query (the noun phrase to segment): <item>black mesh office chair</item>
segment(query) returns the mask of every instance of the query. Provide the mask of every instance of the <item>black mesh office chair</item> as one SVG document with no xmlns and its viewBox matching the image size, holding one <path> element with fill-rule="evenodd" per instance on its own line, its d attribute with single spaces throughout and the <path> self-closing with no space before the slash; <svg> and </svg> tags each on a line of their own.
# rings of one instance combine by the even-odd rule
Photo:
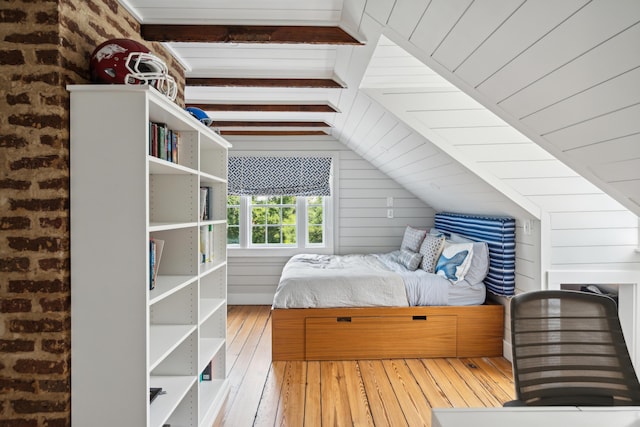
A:
<svg viewBox="0 0 640 427">
<path fill-rule="evenodd" d="M 538 291 L 519 294 L 511 300 L 511 330 L 514 380 L 517 400 L 505 403 L 505 406 L 619 406 L 640 405 L 640 386 L 625 343 L 615 302 L 607 296 L 573 291 Z"/>
</svg>

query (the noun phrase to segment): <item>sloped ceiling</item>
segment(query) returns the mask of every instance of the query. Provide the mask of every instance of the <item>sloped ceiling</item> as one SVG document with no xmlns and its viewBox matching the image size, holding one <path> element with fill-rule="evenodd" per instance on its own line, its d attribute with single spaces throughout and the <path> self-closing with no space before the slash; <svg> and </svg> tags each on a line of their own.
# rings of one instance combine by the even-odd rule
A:
<svg viewBox="0 0 640 427">
<path fill-rule="evenodd" d="M 186 43 L 173 41 L 166 44 L 187 67 L 186 102 L 211 107 L 204 110 L 228 132 L 329 132 L 435 208 L 458 210 L 466 199 L 478 211 L 528 214 L 539 218 L 547 194 L 568 195 L 605 192 L 632 212 L 640 216 L 640 4 L 635 0 L 565 0 L 561 2 L 550 0 L 395 0 L 279 0 L 268 2 L 256 0 L 186 0 L 180 1 L 120 0 L 143 24 L 338 26 L 363 44 Z M 288 85 L 262 87 L 229 83 L 230 78 L 331 80 L 337 84 L 312 87 Z M 228 108 L 221 105 L 298 105 L 294 108 Z M 334 111 L 303 111 L 301 105 L 329 105 Z M 199 83 L 198 77 L 226 79 L 224 85 Z"/>
</svg>

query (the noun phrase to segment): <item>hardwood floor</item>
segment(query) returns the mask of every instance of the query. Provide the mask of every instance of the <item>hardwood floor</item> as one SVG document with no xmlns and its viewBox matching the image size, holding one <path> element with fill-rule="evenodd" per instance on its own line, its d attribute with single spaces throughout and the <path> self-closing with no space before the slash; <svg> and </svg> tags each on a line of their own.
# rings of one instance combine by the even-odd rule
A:
<svg viewBox="0 0 640 427">
<path fill-rule="evenodd" d="M 504 358 L 367 360 L 350 361 L 296 362 L 271 362 L 271 339 L 270 306 L 228 306 L 228 337 L 227 363 L 231 391 L 214 426 L 242 427 L 247 426 L 289 426 L 293 427 L 312 426 L 431 426 L 431 407 L 497 407 L 514 396 L 511 364 Z"/>
</svg>

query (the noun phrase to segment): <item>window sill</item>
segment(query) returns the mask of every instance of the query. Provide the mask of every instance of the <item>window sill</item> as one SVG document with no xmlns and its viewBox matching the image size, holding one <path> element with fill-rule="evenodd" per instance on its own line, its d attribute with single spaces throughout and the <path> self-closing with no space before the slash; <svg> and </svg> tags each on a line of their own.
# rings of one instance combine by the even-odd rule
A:
<svg viewBox="0 0 640 427">
<path fill-rule="evenodd" d="M 333 254 L 333 248 L 325 247 L 292 248 L 258 248 L 252 249 L 228 247 L 227 250 L 227 255 L 229 258 L 238 257 L 290 257 L 294 255 L 303 253 L 324 254 Z"/>
</svg>

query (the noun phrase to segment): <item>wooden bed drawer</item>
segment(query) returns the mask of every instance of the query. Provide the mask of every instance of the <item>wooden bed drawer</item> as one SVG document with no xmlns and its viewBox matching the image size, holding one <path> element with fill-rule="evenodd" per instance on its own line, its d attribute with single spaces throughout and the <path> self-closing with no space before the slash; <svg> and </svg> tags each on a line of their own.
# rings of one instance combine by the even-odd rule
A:
<svg viewBox="0 0 640 427">
<path fill-rule="evenodd" d="M 456 342 L 457 316 L 451 315 L 425 316 L 360 317 L 356 316 L 336 317 L 310 317 L 305 319 L 305 360 L 334 360 L 357 359 L 408 358 L 455 357 L 457 353 Z M 403 346 L 398 346 L 398 342 L 402 342 Z"/>
</svg>

